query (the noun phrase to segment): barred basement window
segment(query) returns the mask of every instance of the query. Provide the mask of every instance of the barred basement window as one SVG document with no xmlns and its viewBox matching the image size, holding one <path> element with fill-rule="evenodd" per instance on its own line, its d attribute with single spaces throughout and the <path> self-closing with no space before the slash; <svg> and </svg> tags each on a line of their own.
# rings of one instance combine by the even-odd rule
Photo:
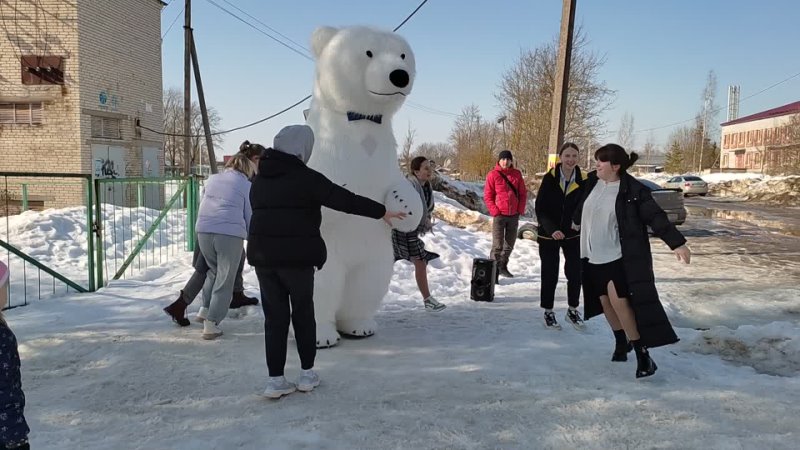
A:
<svg viewBox="0 0 800 450">
<path fill-rule="evenodd" d="M 121 124 L 120 119 L 97 116 L 91 116 L 91 136 L 94 138 L 121 139 Z"/>
<path fill-rule="evenodd" d="M 37 103 L 0 103 L 0 124 L 10 124 L 37 125 L 43 123 L 43 104 L 39 102 Z"/>
</svg>

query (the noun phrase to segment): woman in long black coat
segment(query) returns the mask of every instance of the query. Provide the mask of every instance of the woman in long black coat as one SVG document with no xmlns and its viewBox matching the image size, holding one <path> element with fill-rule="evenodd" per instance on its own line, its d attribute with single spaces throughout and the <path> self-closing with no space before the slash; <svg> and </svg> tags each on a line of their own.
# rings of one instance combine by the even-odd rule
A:
<svg viewBox="0 0 800 450">
<path fill-rule="evenodd" d="M 677 337 L 660 302 L 654 282 L 653 263 L 647 226 L 673 250 L 679 260 L 689 263 L 690 253 L 683 235 L 670 223 L 666 214 L 654 200 L 649 189 L 625 171 L 639 158 L 633 151 L 629 156 L 620 145 L 608 144 L 595 151 L 597 170 L 589 174 L 583 197 L 575 212 L 574 226 L 581 229 L 582 276 L 584 293 L 585 320 L 603 313 L 615 334 L 616 346 L 611 361 L 625 361 L 632 347 L 636 352 L 637 362 L 636 378 L 653 375 L 657 368 L 647 349 L 677 342 Z"/>
</svg>

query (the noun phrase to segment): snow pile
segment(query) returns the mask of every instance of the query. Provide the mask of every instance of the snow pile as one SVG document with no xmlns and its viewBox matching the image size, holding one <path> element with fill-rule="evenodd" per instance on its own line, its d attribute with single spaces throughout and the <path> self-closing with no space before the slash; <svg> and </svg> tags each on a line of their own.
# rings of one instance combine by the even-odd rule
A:
<svg viewBox="0 0 800 450">
<path fill-rule="evenodd" d="M 800 206 L 800 176 L 782 176 L 780 177 L 748 178 L 718 182 L 710 185 L 710 194 L 721 197 L 734 197 L 749 201 L 754 201 L 768 204 L 786 206 Z"/>
<path fill-rule="evenodd" d="M 759 373 L 792 377 L 800 374 L 800 327 L 795 324 L 784 322 L 774 322 L 764 326 L 743 325 L 734 330 L 726 327 L 718 326 L 699 334 L 696 338 L 683 346 L 688 350 L 703 354 L 714 354 L 729 362 L 752 367 Z"/>
</svg>

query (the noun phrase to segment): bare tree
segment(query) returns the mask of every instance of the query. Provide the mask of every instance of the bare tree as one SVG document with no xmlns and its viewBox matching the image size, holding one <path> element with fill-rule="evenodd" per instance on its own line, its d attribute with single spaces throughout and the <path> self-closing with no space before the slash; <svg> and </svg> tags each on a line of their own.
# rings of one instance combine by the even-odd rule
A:
<svg viewBox="0 0 800 450">
<path fill-rule="evenodd" d="M 399 162 L 402 170 L 404 172 L 410 171 L 410 164 L 412 157 L 412 151 L 416 130 L 412 129 L 411 123 L 409 122 L 407 131 L 404 140 Z"/>
<path fill-rule="evenodd" d="M 463 109 L 462 114 L 457 118 L 450 137 L 450 141 L 455 151 L 456 168 L 464 175 L 473 178 L 482 177 L 494 167 L 495 159 L 502 142 L 502 131 L 499 130 L 494 121 L 487 121 L 483 119 L 477 106 L 472 105 Z"/>
<path fill-rule="evenodd" d="M 635 141 L 635 137 L 634 118 L 632 114 L 628 112 L 625 112 L 621 119 L 621 123 L 617 133 L 617 143 L 628 151 L 632 151 Z"/>
<path fill-rule="evenodd" d="M 424 156 L 440 167 L 451 169 L 454 162 L 455 152 L 453 148 L 450 144 L 443 142 L 439 142 L 437 143 L 422 143 L 417 146 L 414 154 L 417 155 Z"/>
<path fill-rule="evenodd" d="M 508 147 L 515 151 L 515 159 L 530 169 L 543 170 L 546 166 L 548 153 L 557 151 L 548 148 L 551 115 L 558 48 L 558 37 L 534 50 L 523 50 L 516 64 L 503 75 L 499 92 L 496 96 L 506 117 L 506 130 L 508 134 Z M 575 32 L 568 90 L 565 140 L 584 143 L 591 146 L 604 128 L 603 115 L 611 106 L 615 92 L 606 86 L 605 82 L 599 80 L 599 71 L 605 62 L 605 58 L 587 50 L 588 39 L 585 33 L 579 26 Z"/>
<path fill-rule="evenodd" d="M 712 159 L 708 165 L 709 155 L 705 154 L 706 142 L 706 136 L 718 134 L 718 129 L 716 125 L 717 109 L 716 101 L 717 79 L 715 72 L 711 69 L 708 73 L 705 85 L 702 94 L 702 105 L 699 114 L 700 118 L 699 123 L 700 130 L 698 144 L 699 156 L 697 156 L 698 168 L 701 172 L 704 168 L 713 166 L 716 157 Z"/>
<path fill-rule="evenodd" d="M 652 164 L 652 156 L 657 152 L 657 147 L 655 141 L 655 137 L 652 131 L 648 135 L 645 142 L 643 147 L 644 159 L 644 164 Z"/>
<path fill-rule="evenodd" d="M 183 166 L 183 139 L 181 135 L 185 134 L 183 128 L 183 94 L 181 90 L 174 88 L 170 88 L 163 93 L 164 116 L 164 130 L 167 135 L 165 139 L 165 159 L 167 165 L 178 168 Z M 204 135 L 204 131 L 200 109 L 197 103 L 193 101 L 190 112 L 190 129 L 188 133 L 192 135 L 191 142 L 191 166 L 198 165 L 202 159 L 207 164 L 207 156 L 208 152 Z M 221 119 L 214 107 L 208 107 L 208 113 L 210 126 L 212 133 L 220 130 Z M 216 135 L 211 138 L 215 147 L 222 144 L 222 136 Z"/>
</svg>

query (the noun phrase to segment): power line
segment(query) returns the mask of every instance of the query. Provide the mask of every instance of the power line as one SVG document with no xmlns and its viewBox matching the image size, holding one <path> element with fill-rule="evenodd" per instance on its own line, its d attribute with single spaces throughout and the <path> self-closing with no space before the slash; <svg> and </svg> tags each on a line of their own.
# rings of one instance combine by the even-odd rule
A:
<svg viewBox="0 0 800 450">
<path fill-rule="evenodd" d="M 185 3 L 184 5 L 180 11 L 172 21 L 168 28 L 167 29 L 161 37 L 162 43 L 167 34 L 168 34 L 173 27 L 177 21 L 183 14 L 185 10 Z"/>
<path fill-rule="evenodd" d="M 262 34 L 263 34 L 281 45 L 303 57 L 312 61 L 313 61 L 313 58 L 289 45 L 284 42 L 250 23 L 239 16 L 220 5 L 213 0 L 206 0 L 206 1 L 250 27 Z"/>
<path fill-rule="evenodd" d="M 271 31 L 277 34 L 308 53 L 311 51 L 303 45 L 293 40 L 289 37 L 281 33 L 277 30 L 271 27 L 267 24 L 243 10 L 234 4 L 227 0 L 222 0 L 227 4 L 248 17 L 254 20 Z"/>
<path fill-rule="evenodd" d="M 800 76 L 800 72 L 798 72 L 759 91 L 741 99 L 740 102 L 744 101 L 759 95 L 771 89 Z M 676 122 L 665 125 L 634 131 L 635 134 L 663 129 L 694 121 L 697 118 L 692 118 Z M 710 111 L 711 114 L 717 113 L 728 107 L 726 105 Z M 619 130 L 615 130 L 608 133 L 613 134 Z"/>
<path fill-rule="evenodd" d="M 311 98 L 311 95 L 308 95 L 302 99 L 278 112 L 254 122 L 227 130 L 211 133 L 212 136 L 222 135 L 257 125 L 287 112 Z M 286 47 L 291 49 L 297 53 L 299 52 L 276 38 L 261 30 L 217 4 L 212 0 L 206 0 L 209 2 L 253 28 L 279 42 Z M 198 135 L 189 135 L 173 133 L 168 133 L 156 130 L 143 126 L 137 122 L 136 126 L 159 135 L 178 137 L 202 137 L 206 134 Z M 428 0 L 423 0 L 419 6 L 396 27 L 394 29 L 395 32 L 413 17 Z M 307 55 L 301 55 L 307 58 Z"/>
</svg>

